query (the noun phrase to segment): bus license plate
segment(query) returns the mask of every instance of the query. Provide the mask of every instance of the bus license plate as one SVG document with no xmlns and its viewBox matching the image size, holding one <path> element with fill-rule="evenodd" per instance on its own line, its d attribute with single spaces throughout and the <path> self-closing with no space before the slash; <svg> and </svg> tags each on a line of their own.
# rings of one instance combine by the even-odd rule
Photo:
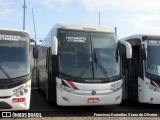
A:
<svg viewBox="0 0 160 120">
<path fill-rule="evenodd" d="M 98 98 L 88 98 L 88 102 L 91 103 L 96 103 L 100 102 L 100 99 Z"/>
</svg>

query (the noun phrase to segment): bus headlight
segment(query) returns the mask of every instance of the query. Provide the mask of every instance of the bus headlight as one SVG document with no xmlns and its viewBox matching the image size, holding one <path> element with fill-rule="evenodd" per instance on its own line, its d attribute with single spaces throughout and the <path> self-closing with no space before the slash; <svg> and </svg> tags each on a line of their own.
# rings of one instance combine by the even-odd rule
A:
<svg viewBox="0 0 160 120">
<path fill-rule="evenodd" d="M 115 82 L 111 84 L 111 90 L 116 91 L 120 90 L 122 88 L 122 84 L 121 81 L 117 81 L 119 82 Z"/>
<path fill-rule="evenodd" d="M 75 90 L 71 88 L 58 83 L 57 82 L 57 87 L 61 90 L 63 90 L 69 92 Z"/>
<path fill-rule="evenodd" d="M 56 86 L 60 89 L 62 89 L 62 84 L 57 83 Z"/>
<path fill-rule="evenodd" d="M 156 92 L 160 92 L 160 89 L 150 84 L 149 86 L 149 90 L 150 88 L 151 90 Z"/>
<path fill-rule="evenodd" d="M 29 91 L 26 89 L 24 89 L 24 92 L 27 93 Z"/>
<path fill-rule="evenodd" d="M 19 90 L 14 93 L 14 96 L 19 97 L 26 94 L 27 92 L 28 94 L 28 90 L 27 87 L 29 86 L 27 86 L 24 88 Z"/>
<path fill-rule="evenodd" d="M 74 89 L 64 86 L 62 86 L 62 90 L 69 92 L 73 91 Z"/>
</svg>

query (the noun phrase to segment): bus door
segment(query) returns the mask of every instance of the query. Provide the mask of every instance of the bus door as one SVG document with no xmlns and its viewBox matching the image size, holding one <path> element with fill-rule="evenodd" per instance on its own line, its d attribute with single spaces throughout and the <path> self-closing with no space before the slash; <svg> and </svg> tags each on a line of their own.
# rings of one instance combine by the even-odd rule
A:
<svg viewBox="0 0 160 120">
<path fill-rule="evenodd" d="M 130 99 L 138 99 L 138 77 L 139 63 L 139 46 L 132 46 L 132 58 L 131 58 L 129 71 L 130 73 L 129 72 L 130 76 L 129 82 L 129 86 L 128 90 L 129 88 L 129 94 L 131 95 L 128 95 L 132 98 Z"/>
</svg>

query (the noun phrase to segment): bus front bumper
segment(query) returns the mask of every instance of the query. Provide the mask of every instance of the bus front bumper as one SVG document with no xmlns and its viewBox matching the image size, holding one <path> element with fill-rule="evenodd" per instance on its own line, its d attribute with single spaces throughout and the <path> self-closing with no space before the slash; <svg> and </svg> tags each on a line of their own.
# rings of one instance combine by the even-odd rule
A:
<svg viewBox="0 0 160 120">
<path fill-rule="evenodd" d="M 103 95 L 80 95 L 72 94 L 72 93 L 61 90 L 58 87 L 57 89 L 57 104 L 60 106 L 86 106 L 103 105 L 113 105 L 120 104 L 122 99 L 122 89 L 118 90 L 118 91 L 111 94 Z"/>
</svg>

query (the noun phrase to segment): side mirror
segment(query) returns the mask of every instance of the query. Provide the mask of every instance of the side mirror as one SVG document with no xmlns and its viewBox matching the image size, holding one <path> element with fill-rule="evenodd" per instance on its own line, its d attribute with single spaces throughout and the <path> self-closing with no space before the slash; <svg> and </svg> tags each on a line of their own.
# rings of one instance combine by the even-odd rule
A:
<svg viewBox="0 0 160 120">
<path fill-rule="evenodd" d="M 126 58 L 130 59 L 131 57 L 132 59 L 132 48 L 130 44 L 126 41 L 122 40 L 119 40 L 119 43 L 123 44 L 125 46 L 126 50 Z"/>
<path fill-rule="evenodd" d="M 144 42 L 143 48 L 143 52 L 145 59 L 144 60 L 148 59 L 147 58 L 147 42 Z"/>
<path fill-rule="evenodd" d="M 31 42 L 34 42 L 35 46 L 34 48 L 33 46 L 33 57 L 34 59 L 38 59 L 38 50 L 37 45 L 35 40 L 31 39 Z"/>
<path fill-rule="evenodd" d="M 38 49 L 39 48 L 35 47 L 33 49 L 33 57 L 34 59 L 38 59 Z"/>
<path fill-rule="evenodd" d="M 58 51 L 58 41 L 56 36 L 54 36 L 51 43 L 52 43 L 51 48 L 52 53 L 53 55 L 57 55 Z"/>
<path fill-rule="evenodd" d="M 141 56 L 142 58 L 140 59 L 145 60 L 147 59 L 147 55 L 146 54 L 145 49 L 142 49 L 141 52 Z"/>
<path fill-rule="evenodd" d="M 145 41 L 142 46 L 141 52 L 142 60 L 146 60 L 147 58 L 147 43 Z"/>
</svg>

